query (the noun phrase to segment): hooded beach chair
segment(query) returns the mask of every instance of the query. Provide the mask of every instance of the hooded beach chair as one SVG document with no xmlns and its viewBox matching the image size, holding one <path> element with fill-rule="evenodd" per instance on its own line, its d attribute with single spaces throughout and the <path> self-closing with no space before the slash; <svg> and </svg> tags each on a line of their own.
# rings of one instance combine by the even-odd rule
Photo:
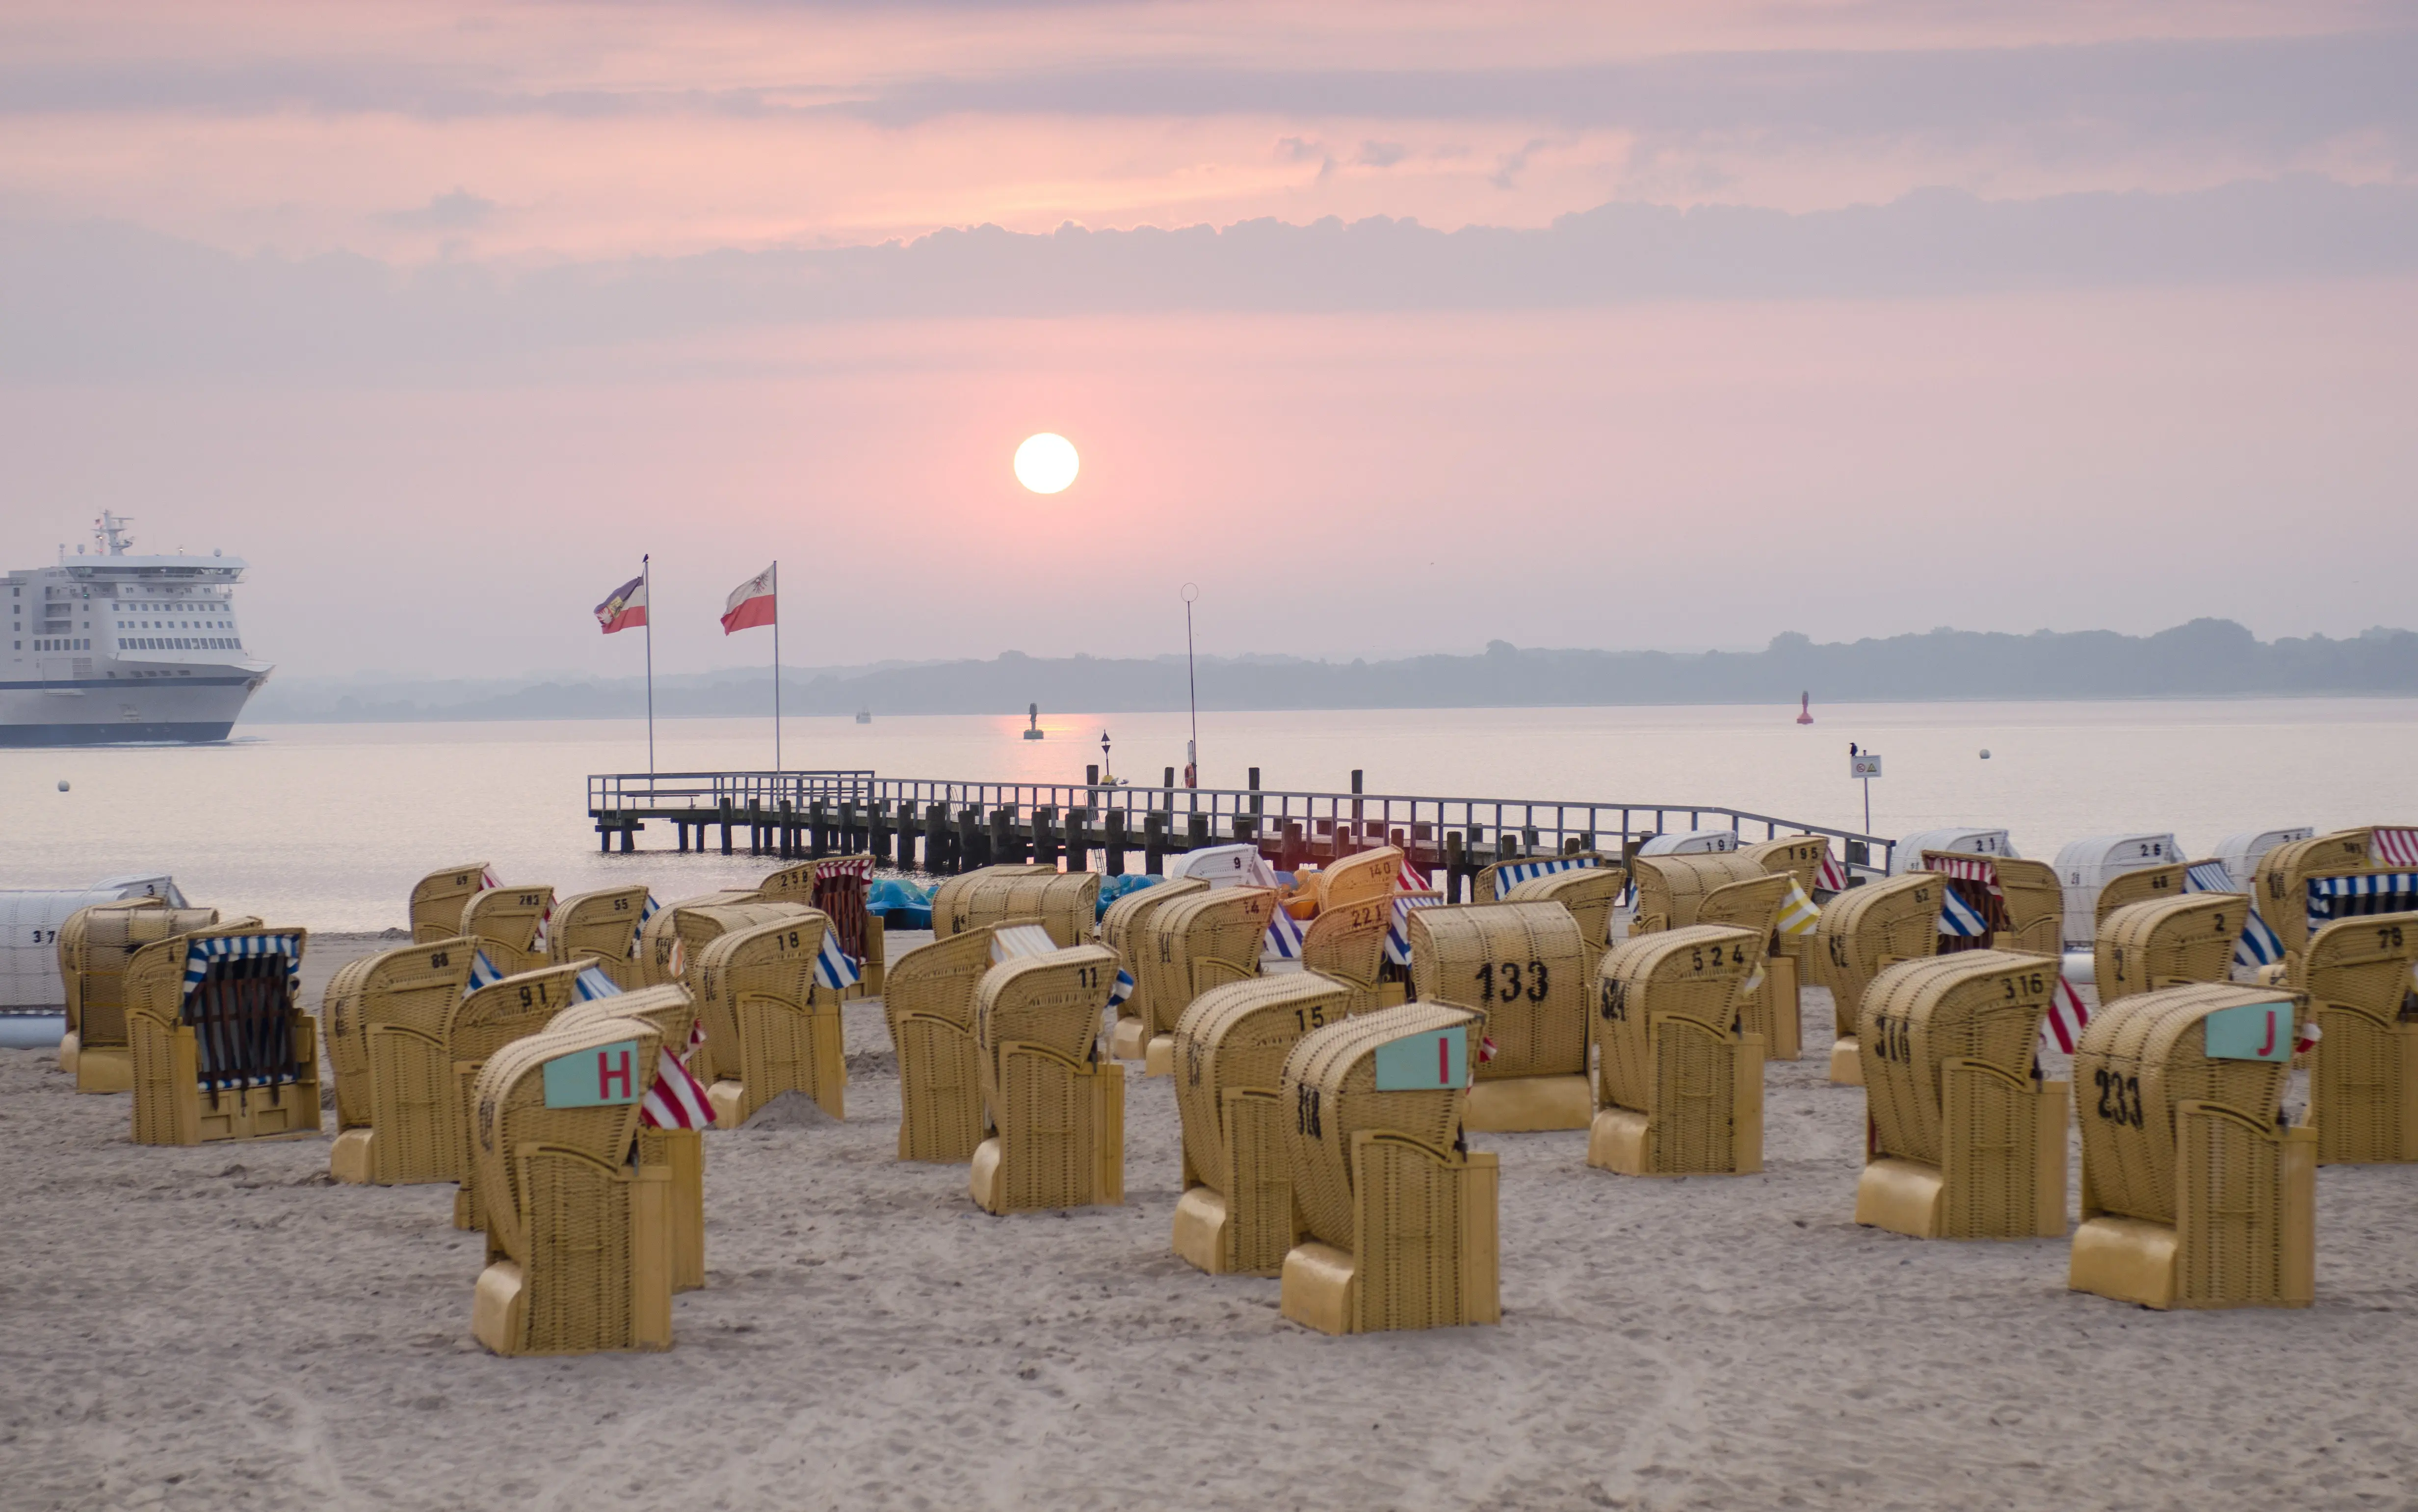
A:
<svg viewBox="0 0 2418 1512">
<path fill-rule="evenodd" d="M 975 1038 L 975 1000 L 978 987 L 992 965 L 992 927 L 983 927 L 941 938 L 905 953 L 890 970 L 882 1000 L 885 1019 L 898 1064 L 901 1106 L 898 1159 L 959 1163 L 971 1160 L 985 1133 L 980 1056 Z"/>
<path fill-rule="evenodd" d="M 2319 1164 L 2418 1162 L 2418 912 L 2344 918 L 2323 924 L 2290 959 L 2283 977 L 2288 986 L 2306 995 L 2319 1037 L 2309 1052 L 2309 1119 L 2317 1130 Z"/>
<path fill-rule="evenodd" d="M 1096 944 L 1009 958 L 986 971 L 975 996 L 975 1033 L 985 1110 L 994 1133 L 976 1148 L 970 1168 L 970 1191 L 979 1207 L 995 1214 L 1123 1203 L 1123 1067 L 1096 1056 L 1101 1022 L 1120 966 L 1114 952 Z"/>
<path fill-rule="evenodd" d="M 1178 899 L 1209 891 L 1206 881 L 1188 878 L 1168 879 L 1124 894 L 1110 903 L 1099 924 L 1100 941 L 1118 953 L 1136 985 L 1118 1008 L 1119 1016 L 1110 1033 L 1110 1053 L 1120 1060 L 1143 1060 L 1153 1032 L 1149 993 L 1156 977 L 1139 969 L 1149 936 L 1148 920 L 1163 907 Z"/>
<path fill-rule="evenodd" d="M 1781 949 L 1785 937 L 1779 928 L 1782 912 L 1802 891 L 1791 874 L 1768 872 L 1717 888 L 1698 904 L 1694 924 L 1746 928 L 1763 942 L 1758 970 L 1749 974 L 1738 1004 L 1741 1032 L 1755 1036 L 1767 1059 L 1796 1060 L 1801 1052 L 1801 1007 L 1797 971 L 1798 960 Z"/>
<path fill-rule="evenodd" d="M 814 970 L 830 930 L 830 921 L 818 910 L 734 929 L 714 938 L 700 953 L 695 975 L 706 1033 L 694 1071 L 709 1086 L 717 1127 L 735 1128 L 784 1092 L 803 1092 L 832 1118 L 844 1118 L 846 1077 L 841 989 L 819 985 Z"/>
<path fill-rule="evenodd" d="M 2235 950 L 2247 920 L 2250 901 L 2242 894 L 2227 893 L 2172 893 L 2119 906 L 2101 918 L 2094 952 L 2094 977 L 2097 999 L 2102 1005 L 2134 993 L 2195 983 L 2223 983 L 2230 979 Z M 2151 874 L 2138 871 L 2118 879 L 2120 883 Z"/>
<path fill-rule="evenodd" d="M 1310 970 L 1251 979 L 1212 988 L 1194 1000 L 1179 1020 L 1174 1036 L 1176 1102 L 1182 1127 L 1183 1191 L 1173 1220 L 1174 1253 L 1209 1274 L 1278 1275 L 1298 1234 L 1283 1127 L 1293 1112 L 1281 1099 L 1282 1067 L 1295 1043 L 1307 1033 L 1347 1018 L 1353 989 Z"/>
<path fill-rule="evenodd" d="M 1833 997 L 1835 1036 L 1828 1072 L 1832 1084 L 1859 1085 L 1863 1069 L 1856 1035 L 1861 1000 L 1872 980 L 1889 966 L 1904 960 L 1928 958 L 1936 955 L 1946 878 L 1936 873 L 1914 871 L 1838 893 L 1822 906 L 1814 938 L 1822 964 L 1822 975 Z"/>
<path fill-rule="evenodd" d="M 1599 1092 L 1602 1105 L 1590 1124 L 1589 1165 L 1630 1176 L 1741 1174 L 1762 1169 L 1763 1049 L 1758 1035 L 1737 1031 L 1740 999 L 1749 977 L 1763 962 L 1764 937 L 1734 925 L 1694 924 L 1624 940 L 1602 958 L 1598 984 Z"/>
<path fill-rule="evenodd" d="M 2092 1015 L 2075 1052 L 2074 1077 L 2082 1150 L 2081 1223 L 2073 1240 L 2068 1287 L 2155 1308 L 2309 1306 L 2314 1297 L 2316 1130 L 2282 1123 L 2281 1102 L 2304 1000 L 2284 989 L 2205 985 L 2159 989 L 2124 998 Z"/>
<path fill-rule="evenodd" d="M 685 970 L 695 954 L 682 945 L 678 926 L 680 913 L 684 909 L 758 902 L 760 896 L 755 889 L 725 889 L 681 899 L 658 908 L 654 915 L 644 923 L 640 932 L 640 979 L 643 985 L 657 985 L 684 981 Z"/>
<path fill-rule="evenodd" d="M 411 890 L 406 907 L 414 943 L 430 943 L 453 938 L 463 932 L 461 924 L 464 908 L 478 892 L 490 887 L 488 863 L 481 862 L 442 869 L 421 878 Z"/>
<path fill-rule="evenodd" d="M 453 1221 L 458 1229 L 480 1230 L 485 1227 L 472 1138 L 477 1077 L 488 1060 L 509 1043 L 547 1030 L 557 1015 L 580 999 L 581 962 L 470 985 L 457 993 L 444 1019 L 444 1054 L 449 1073 L 446 1120 L 456 1152 L 457 1188 Z"/>
<path fill-rule="evenodd" d="M 580 966 L 545 966 L 484 985 L 473 974 L 481 945 L 470 936 L 397 948 L 344 965 L 323 996 L 323 1016 L 336 1074 L 337 1136 L 329 1149 L 329 1174 L 341 1182 L 400 1184 L 462 1180 L 465 1145 L 458 1116 L 458 1075 L 448 1030 L 467 993 L 480 990 L 558 1009 L 572 1000 L 572 981 Z"/>
<path fill-rule="evenodd" d="M 669 1170 L 635 1161 L 641 1099 L 655 1075 L 660 1044 L 655 1027 L 642 1018 L 612 1017 L 516 1039 L 495 1053 L 480 1072 L 474 1095 L 473 1148 L 487 1226 L 488 1262 L 473 1291 L 472 1331 L 479 1342 L 499 1355 L 554 1354 L 667 1348 L 671 1342 L 672 1251 Z"/>
<path fill-rule="evenodd" d="M 1584 975 L 1585 945 L 1572 913 L 1555 901 L 1427 907 L 1410 911 L 1409 933 L 1415 995 L 1419 1001 L 1454 1004 L 1480 1015 L 1480 1052 L 1462 1117 L 1471 1130 L 1492 1132 L 1587 1128 L 1596 1110 L 1589 1069 L 1593 983 Z"/>
<path fill-rule="evenodd" d="M 555 891 L 549 885 L 487 888 L 472 895 L 464 905 L 457 934 L 475 937 L 496 969 L 510 976 L 551 964 L 548 935 Z"/>
<path fill-rule="evenodd" d="M 676 976 L 666 975 L 657 985 L 676 982 L 687 987 L 694 999 L 704 999 L 700 970 L 706 949 L 723 935 L 761 924 L 822 918 L 815 910 L 799 901 L 763 901 L 751 895 L 747 901 L 676 905 L 666 911 L 672 916 L 671 931 L 679 948 L 681 971 Z"/>
<path fill-rule="evenodd" d="M 1144 1076 L 1163 1076 L 1171 1072 L 1173 1027 L 1191 1001 L 1208 987 L 1257 975 L 1278 894 L 1270 889 L 1236 885 L 1217 887 L 1174 899 L 1146 917 L 1141 953 L 1125 963 L 1147 1003 L 1149 1036 L 1145 1043 Z"/>
<path fill-rule="evenodd" d="M 671 1238 L 672 1289 L 676 1291 L 701 1289 L 705 1283 L 705 1238 L 703 1195 L 704 1143 L 700 1127 L 650 1125 L 644 1114 L 644 1097 L 636 1138 L 637 1161 L 641 1168 L 660 1168 L 669 1172 L 667 1216 Z M 554 1032 L 617 1018 L 643 1020 L 653 1028 L 659 1040 L 658 1075 L 665 1073 L 664 1061 L 675 1055 L 674 1046 L 689 1045 L 699 1013 L 686 989 L 674 984 L 580 1001 L 557 1014 L 547 1031 Z"/>
<path fill-rule="evenodd" d="M 57 941 L 67 1016 L 60 1052 L 60 1068 L 73 1075 L 78 1092 L 113 1093 L 131 1090 L 131 1071 L 125 977 L 134 953 L 147 945 L 222 925 L 216 909 L 171 908 L 155 896 L 105 902 L 78 909 L 62 922 Z"/>
<path fill-rule="evenodd" d="M 1635 856 L 1630 864 L 1636 890 L 1635 908 L 1629 933 L 1633 937 L 1663 929 L 1683 927 L 1699 923 L 1698 913 L 1706 899 L 1722 887 L 1775 875 L 1743 852 Z"/>
<path fill-rule="evenodd" d="M 1560 871 L 1534 877 L 1513 885 L 1501 900 L 1507 902 L 1553 902 L 1567 908 L 1578 926 L 1585 952 L 1582 974 L 1591 981 L 1603 954 L 1611 948 L 1614 911 L 1627 885 L 1627 873 L 1618 865 L 1599 865 Z"/>
<path fill-rule="evenodd" d="M 1577 870 L 1611 869 L 1626 878 L 1628 872 L 1619 855 L 1583 850 L 1554 855 L 1534 855 L 1500 860 L 1480 867 L 1474 876 L 1469 901 L 1476 903 L 1510 901 L 1512 891 L 1534 879 Z"/>
<path fill-rule="evenodd" d="M 2257 862 L 2254 901 L 2263 920 L 2273 929 L 2284 950 L 2288 969 L 2294 955 L 2304 951 L 2312 935 L 2326 924 L 2347 918 L 2418 909 L 2418 829 L 2373 826 L 2335 832 L 2304 840 L 2277 844 Z"/>
<path fill-rule="evenodd" d="M 253 922 L 176 936 L 140 947 L 129 962 L 125 983 L 132 1099 L 132 1140 L 139 1144 L 181 1145 L 307 1134 L 321 1127 L 320 1072 L 314 1020 L 298 1001 L 298 976 L 307 934 L 300 927 L 266 928 Z"/>
<path fill-rule="evenodd" d="M 1494 1154 L 1467 1153 L 1462 1138 L 1462 1116 L 1481 1018 L 1472 1011 L 1424 1000 L 1309 1031 L 1291 1048 L 1282 1070 L 1278 1101 L 1293 1195 L 1306 1237 L 1284 1257 L 1279 1302 L 1283 1317 L 1330 1335 L 1499 1322 L 1498 1168 Z"/>
<path fill-rule="evenodd" d="M 934 891 L 933 910 L 935 933 L 953 934 L 990 924 L 1027 920 L 1038 923 L 1063 949 L 1094 939 L 1100 876 L 1087 871 L 1062 872 L 1049 865 L 1003 865 L 984 868 L 944 881 Z"/>
<path fill-rule="evenodd" d="M 1868 1108 L 1867 1154 L 1855 1202 L 1855 1221 L 1917 1238 L 2008 1239 L 2061 1236 L 2065 1231 L 2069 1084 L 2039 1078 L 2036 1061 L 2043 1020 L 2060 979 L 2055 956 L 1983 948 L 1895 965 L 1881 971 L 1863 997 L 1858 1034 Z"/>
<path fill-rule="evenodd" d="M 1944 878 L 1946 891 L 1965 906 L 1961 917 L 1982 921 L 1981 932 L 1970 935 L 1940 934 L 1935 953 L 1943 955 L 1967 949 L 2019 950 L 2053 955 L 2061 954 L 2064 908 L 2062 887 L 2056 868 L 2048 863 L 2005 856 L 1981 856 L 1935 849 L 1922 851 L 1913 871 L 1926 871 Z"/>
<path fill-rule="evenodd" d="M 1300 951 L 1302 968 L 1349 988 L 1351 995 L 1347 1014 L 1360 1014 L 1402 1003 L 1405 983 L 1384 980 L 1386 938 L 1395 922 L 1391 892 L 1325 905 L 1305 929 Z"/>
<path fill-rule="evenodd" d="M 557 902 L 548 928 L 548 961 L 556 966 L 589 959 L 624 992 L 644 985 L 639 937 L 649 891 L 643 884 L 584 893 Z"/>
<path fill-rule="evenodd" d="M 886 961 L 885 923 L 881 915 L 871 912 L 867 906 L 874 860 L 865 854 L 819 858 L 768 875 L 758 893 L 766 900 L 803 902 L 825 915 L 842 951 L 859 963 L 860 981 L 840 990 L 843 1000 L 881 995 Z"/>
</svg>

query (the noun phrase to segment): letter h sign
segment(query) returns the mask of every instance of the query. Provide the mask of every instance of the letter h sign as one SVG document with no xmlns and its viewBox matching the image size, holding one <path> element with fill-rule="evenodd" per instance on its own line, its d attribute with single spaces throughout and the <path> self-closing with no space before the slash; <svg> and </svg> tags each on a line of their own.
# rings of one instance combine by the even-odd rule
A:
<svg viewBox="0 0 2418 1512">
<path fill-rule="evenodd" d="M 545 1107 L 556 1108 L 627 1105 L 637 1101 L 636 1072 L 638 1044 L 635 1041 L 622 1041 L 555 1059 L 544 1064 Z"/>
</svg>

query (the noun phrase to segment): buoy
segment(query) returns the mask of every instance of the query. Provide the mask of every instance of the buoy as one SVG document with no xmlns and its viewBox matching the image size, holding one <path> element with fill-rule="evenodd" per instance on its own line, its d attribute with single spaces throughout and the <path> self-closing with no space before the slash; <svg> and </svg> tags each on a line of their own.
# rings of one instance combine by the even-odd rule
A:
<svg viewBox="0 0 2418 1512">
<path fill-rule="evenodd" d="M 1991 752 L 1986 748 L 1982 748 L 1980 752 L 1980 759 L 1986 760 L 1991 759 Z"/>
<path fill-rule="evenodd" d="M 1810 692 L 1805 692 L 1800 694 L 1800 711 L 1795 722 L 1801 725 L 1815 723 L 1810 712 Z"/>
<path fill-rule="evenodd" d="M 63 793 L 70 791 L 70 785 L 68 780 L 62 779 L 57 782 L 57 790 Z"/>
</svg>

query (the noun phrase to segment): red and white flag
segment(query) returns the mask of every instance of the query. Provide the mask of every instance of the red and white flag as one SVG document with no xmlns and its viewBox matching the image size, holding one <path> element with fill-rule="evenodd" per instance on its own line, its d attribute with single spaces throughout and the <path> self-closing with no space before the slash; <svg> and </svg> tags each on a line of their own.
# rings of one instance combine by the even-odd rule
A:
<svg viewBox="0 0 2418 1512">
<path fill-rule="evenodd" d="M 1406 848 L 1399 868 L 1395 885 L 1396 890 L 1401 892 L 1423 892 L 1428 890 L 1428 880 L 1412 863 L 1409 851 Z"/>
<path fill-rule="evenodd" d="M 2072 984 L 2060 976 L 2044 1016 L 2041 1037 L 2041 1049 L 2044 1051 L 2053 1047 L 2068 1055 L 2073 1055 L 2089 1020 L 2089 1011 Z"/>
<path fill-rule="evenodd" d="M 659 1055 L 659 1075 L 641 1102 L 641 1122 L 644 1126 L 658 1129 L 701 1129 L 716 1122 L 705 1087 L 688 1069 L 681 1059 L 666 1051 Z"/>
<path fill-rule="evenodd" d="M 646 580 L 643 575 L 631 580 L 614 590 L 593 611 L 604 634 L 648 625 Z"/>
<path fill-rule="evenodd" d="M 757 576 L 741 585 L 729 594 L 721 622 L 727 634 L 747 628 L 773 624 L 776 619 L 776 563 Z"/>
<path fill-rule="evenodd" d="M 2377 827 L 2372 832 L 2372 860 L 2377 863 L 2387 866 L 2418 867 L 2418 829 L 2392 827 Z"/>
</svg>

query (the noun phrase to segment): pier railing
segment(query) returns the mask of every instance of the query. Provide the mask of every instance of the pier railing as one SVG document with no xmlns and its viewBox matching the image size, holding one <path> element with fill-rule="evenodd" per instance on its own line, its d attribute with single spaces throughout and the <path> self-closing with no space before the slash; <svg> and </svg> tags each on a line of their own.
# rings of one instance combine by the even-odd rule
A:
<svg viewBox="0 0 2418 1512">
<path fill-rule="evenodd" d="M 1572 848 L 1615 849 L 1645 835 L 1727 828 L 1747 843 L 1795 833 L 1821 834 L 1843 842 L 1844 861 L 1859 871 L 1887 872 L 1895 842 L 1883 837 L 1717 804 L 1481 798 L 1255 788 L 1239 789 L 879 777 L 869 771 L 595 774 L 589 779 L 589 809 L 600 832 L 628 832 L 648 818 L 669 819 L 683 827 L 714 823 L 834 831 L 837 848 L 853 848 L 857 833 L 872 840 L 873 814 L 924 817 L 939 807 L 954 825 L 972 813 L 987 828 L 1003 823 L 1031 836 L 1078 821 L 1096 843 L 1101 831 L 1122 837 L 1158 833 L 1173 851 L 1248 838 L 1273 847 L 1291 833 L 1318 850 L 1331 849 L 1338 835 L 1355 845 L 1401 844 L 1417 855 L 1440 857 L 1447 841 L 1463 853 L 1553 854 Z"/>
</svg>

